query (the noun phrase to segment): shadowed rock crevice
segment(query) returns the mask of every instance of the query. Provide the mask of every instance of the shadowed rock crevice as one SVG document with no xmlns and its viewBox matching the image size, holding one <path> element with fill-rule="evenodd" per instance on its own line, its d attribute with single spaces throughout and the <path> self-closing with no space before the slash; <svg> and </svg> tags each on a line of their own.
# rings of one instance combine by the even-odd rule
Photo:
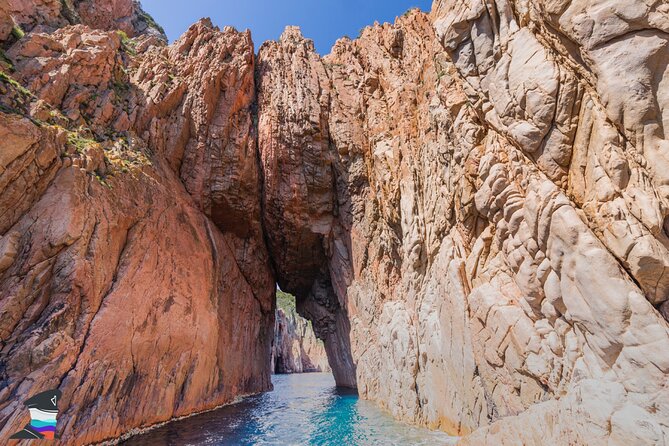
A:
<svg viewBox="0 0 669 446">
<path fill-rule="evenodd" d="M 346 311 L 340 304 L 328 277 L 323 274 L 314 280 L 312 288 L 308 294 L 297 300 L 297 312 L 312 322 L 316 336 L 324 341 L 328 359 L 337 386 L 353 388 L 357 387 L 356 381 L 355 368 L 351 352 L 350 331 L 350 323 Z"/>
</svg>

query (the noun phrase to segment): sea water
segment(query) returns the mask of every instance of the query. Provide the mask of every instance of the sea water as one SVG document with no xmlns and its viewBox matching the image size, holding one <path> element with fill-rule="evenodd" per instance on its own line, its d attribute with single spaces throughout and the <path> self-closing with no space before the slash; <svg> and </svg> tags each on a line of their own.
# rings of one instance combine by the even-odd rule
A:
<svg viewBox="0 0 669 446">
<path fill-rule="evenodd" d="M 349 445 L 353 446 L 400 445 L 453 445 L 456 439 L 443 433 L 407 425 L 396 421 L 388 414 L 376 407 L 373 403 L 360 399 L 355 392 L 336 388 L 332 376 L 325 373 L 309 373 L 305 374 L 277 375 L 272 376 L 274 390 L 210 412 L 167 424 L 146 434 L 129 439 L 124 445 L 143 446 L 183 446 L 208 445 L 217 446 L 274 445 L 279 446 L 301 445 L 334 446 Z"/>
</svg>

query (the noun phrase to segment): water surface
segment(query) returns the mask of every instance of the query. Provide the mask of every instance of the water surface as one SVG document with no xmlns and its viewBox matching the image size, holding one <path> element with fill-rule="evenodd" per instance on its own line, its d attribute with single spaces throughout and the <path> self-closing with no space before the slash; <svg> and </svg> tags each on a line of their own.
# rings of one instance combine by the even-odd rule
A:
<svg viewBox="0 0 669 446">
<path fill-rule="evenodd" d="M 311 373 L 307 374 L 277 375 L 272 376 L 274 390 L 210 412 L 170 423 L 141 436 L 134 437 L 122 444 L 136 446 L 189 446 L 202 445 L 223 446 L 270 445 L 275 446 L 306 445 L 323 446 L 422 445 L 429 446 L 454 444 L 454 438 L 442 433 L 406 425 L 398 422 L 371 403 L 361 399 L 354 393 L 336 388 L 332 376 L 324 373 Z"/>
</svg>

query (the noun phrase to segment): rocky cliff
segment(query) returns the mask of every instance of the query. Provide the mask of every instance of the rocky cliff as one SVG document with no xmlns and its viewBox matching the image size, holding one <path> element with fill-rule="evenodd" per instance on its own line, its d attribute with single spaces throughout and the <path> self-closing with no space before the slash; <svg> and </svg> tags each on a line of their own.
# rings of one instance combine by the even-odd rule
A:
<svg viewBox="0 0 669 446">
<path fill-rule="evenodd" d="M 669 8 L 662 0 L 616 1 L 436 0 L 429 16 L 414 9 L 391 24 L 368 26 L 357 39 L 340 38 L 328 56 L 320 57 L 296 27 L 289 27 L 277 42 L 265 42 L 255 56 L 250 35 L 201 21 L 170 46 L 136 27 L 117 34 L 99 12 L 109 3 L 123 24 L 132 16 L 117 0 L 78 10 L 79 24 L 65 26 L 31 1 L 0 10 L 0 22 L 31 24 L 29 34 L 5 31 L 0 122 L 0 436 L 21 427 L 20 400 L 49 386 L 64 392 L 64 438 L 79 443 L 95 442 L 268 388 L 276 284 L 297 297 L 297 311 L 312 322 L 315 333 L 323 341 L 337 384 L 353 387 L 400 419 L 462 435 L 461 444 L 663 444 L 669 440 L 669 274 L 669 190 L 667 186 Z"/>
<path fill-rule="evenodd" d="M 0 6 L 0 39 L 5 40 L 10 30 L 14 29 L 14 33 L 23 33 L 31 30 L 51 32 L 63 26 L 81 24 L 104 30 L 120 30 L 132 37 L 140 35 L 152 35 L 167 41 L 164 31 L 153 19 L 150 15 L 143 11 L 140 4 L 137 0 L 4 0 Z M 15 41 L 21 35 L 15 35 Z"/>
<path fill-rule="evenodd" d="M 270 389 L 270 351 L 273 332 L 275 283 L 263 239 L 260 216 L 259 175 L 251 110 L 254 98 L 254 57 L 250 35 L 230 30 L 220 32 L 204 22 L 194 26 L 170 48 L 160 45 L 144 48 L 151 36 L 130 41 L 124 34 L 75 24 L 52 32 L 30 32 L 9 47 L 6 54 L 13 66 L 2 77 L 0 197 L 0 427 L 2 439 L 25 424 L 22 400 L 39 389 L 62 388 L 64 410 L 58 430 L 66 444 L 83 444 L 116 438 L 131 430 L 227 403 L 241 395 Z"/>
<path fill-rule="evenodd" d="M 367 28 L 357 40 L 341 39 L 326 58 L 315 57 L 311 43 L 289 28 L 279 41 L 261 47 L 259 57 L 259 147 L 264 167 L 268 247 L 294 270 L 277 270 L 278 280 L 304 300 L 301 306 L 328 343 L 350 348 L 351 361 L 331 361 L 336 376 L 338 366 L 355 375 L 359 392 L 402 419 L 464 435 L 463 444 L 662 444 L 667 434 L 667 365 L 662 352 L 667 344 L 665 272 L 669 242 L 665 233 L 667 195 L 663 192 L 665 89 L 668 11 L 664 3 L 618 5 L 614 2 L 464 2 L 435 2 L 430 18 L 414 11 L 394 23 Z M 305 236 L 285 239 L 285 228 Z M 292 184 L 291 194 L 279 192 Z"/>
<path fill-rule="evenodd" d="M 272 345 L 271 368 L 272 372 L 281 374 L 319 372 L 330 372 L 327 355 L 322 341 L 316 338 L 311 322 L 300 316 L 296 311 L 294 297 L 277 290 L 277 306 L 275 317 L 274 339 Z"/>
</svg>

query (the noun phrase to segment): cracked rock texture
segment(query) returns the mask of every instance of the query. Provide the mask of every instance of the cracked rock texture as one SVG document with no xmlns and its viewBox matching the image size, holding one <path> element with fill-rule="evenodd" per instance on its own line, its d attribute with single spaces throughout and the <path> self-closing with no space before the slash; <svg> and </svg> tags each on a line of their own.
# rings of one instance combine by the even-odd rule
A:
<svg viewBox="0 0 669 446">
<path fill-rule="evenodd" d="M 80 23 L 95 28 L 105 30 L 120 30 L 132 37 L 142 34 L 151 34 L 163 40 L 167 40 L 161 27 L 143 10 L 138 0 L 4 0 L 0 10 L 0 23 L 11 23 L 26 31 L 32 30 L 36 27 L 42 30 L 51 31 L 61 27 Z"/>
<path fill-rule="evenodd" d="M 248 33 L 217 29 L 202 21 L 171 46 L 142 47 L 146 38 L 127 41 L 123 35 L 81 25 L 63 27 L 51 33 L 34 30 L 7 49 L 15 70 L 11 75 L 32 93 L 3 80 L 3 108 L 0 114 L 0 376 L 0 437 L 5 438 L 26 424 L 22 401 L 42 389 L 59 387 L 64 393 L 58 428 L 64 444 L 88 444 L 119 437 L 129 431 L 228 403 L 239 396 L 270 389 L 270 352 L 273 333 L 275 284 L 262 234 L 257 160 L 251 115 L 254 70 L 253 47 Z"/>
<path fill-rule="evenodd" d="M 337 384 L 352 387 L 402 420 L 459 434 L 461 444 L 662 445 L 669 442 L 669 173 L 669 7 L 662 0 L 436 0 L 429 15 L 412 10 L 393 23 L 368 26 L 356 40 L 341 38 L 326 57 L 320 57 L 296 27 L 288 27 L 279 40 L 263 44 L 255 57 L 251 36 L 201 20 L 169 47 L 146 33 L 129 40 L 89 13 L 77 9 L 81 24 L 67 26 L 41 2 L 36 10 L 0 7 L 0 37 L 15 71 L 10 75 L 31 92 L 0 78 L 0 436 L 21 426 L 19 400 L 46 387 L 60 387 L 66 397 L 63 436 L 80 444 L 118 436 L 130 430 L 224 403 L 239 395 L 268 389 L 276 284 L 296 296 L 297 312 L 311 321 L 316 336 L 322 340 Z M 35 26 L 20 40 L 7 31 L 7 18 Z"/>
<path fill-rule="evenodd" d="M 262 46 L 259 57 L 259 148 L 265 174 L 266 227 L 270 247 L 290 269 L 276 269 L 282 287 L 298 295 L 298 308 L 330 344 L 350 346 L 351 364 L 331 359 L 334 370 L 354 371 L 359 394 L 379 403 L 398 418 L 462 435 L 462 444 L 665 444 L 667 439 L 669 340 L 667 321 L 667 217 L 665 113 L 668 9 L 663 2 L 576 2 L 436 1 L 429 17 L 413 11 L 398 21 L 365 29 L 357 40 L 341 39 L 324 59 L 315 55 L 311 43 L 289 27 L 279 41 Z"/>
</svg>

